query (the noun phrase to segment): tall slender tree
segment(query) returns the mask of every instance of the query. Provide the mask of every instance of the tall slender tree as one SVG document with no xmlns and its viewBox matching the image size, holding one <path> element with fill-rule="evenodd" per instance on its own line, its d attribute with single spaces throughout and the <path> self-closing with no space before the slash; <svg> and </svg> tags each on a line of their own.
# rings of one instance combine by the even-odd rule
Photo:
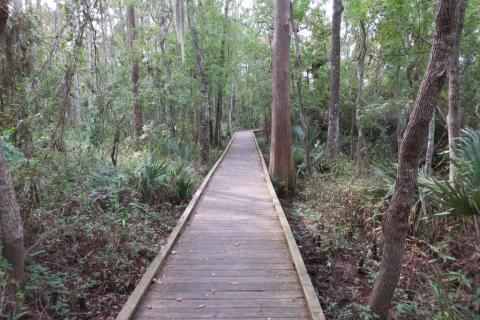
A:
<svg viewBox="0 0 480 320">
<path fill-rule="evenodd" d="M 139 91 L 138 87 L 139 73 L 139 63 L 137 53 L 137 34 L 135 14 L 135 7 L 133 2 L 130 2 L 127 6 L 127 15 L 129 35 L 129 45 L 131 57 L 131 82 L 133 97 L 133 128 L 134 137 L 139 138 L 143 133 L 143 114 L 142 109 L 140 103 Z"/>
<path fill-rule="evenodd" d="M 309 177 L 312 173 L 312 168 L 310 156 L 309 135 L 309 127 L 308 122 L 306 116 L 302 91 L 302 83 L 303 75 L 302 77 L 303 70 L 301 54 L 299 31 L 292 13 L 291 21 L 292 29 L 294 35 L 295 45 L 295 50 L 297 73 L 296 71 L 297 81 L 297 86 L 296 86 L 300 112 L 300 122 L 304 133 L 303 138 L 303 144 L 305 156 L 305 161 L 307 174 Z M 293 4 L 294 3 L 290 2 L 290 9 L 293 14 Z"/>
<path fill-rule="evenodd" d="M 339 129 L 340 107 L 340 52 L 341 46 L 340 39 L 341 17 L 344 8 L 341 0 L 334 0 L 333 3 L 332 32 L 332 44 L 330 61 L 331 67 L 331 78 L 330 82 L 331 94 L 328 121 L 328 131 L 327 148 L 330 160 L 336 157 L 338 151 Z"/>
<path fill-rule="evenodd" d="M 293 189 L 295 185 L 295 175 L 292 150 L 292 134 L 291 121 L 290 98 L 290 10 L 290 0 L 277 0 L 275 8 L 275 26 L 273 46 L 274 64 L 273 75 L 272 106 L 271 148 L 269 170 L 271 176 L 281 182 L 287 190 Z"/>
<path fill-rule="evenodd" d="M 187 0 L 187 12 L 189 25 L 192 35 L 192 39 L 195 55 L 196 64 L 200 78 L 200 91 L 202 98 L 202 106 L 200 111 L 199 109 L 199 130 L 198 134 L 201 148 L 200 149 L 200 155 L 202 163 L 207 163 L 209 158 L 209 100 L 208 96 L 209 88 L 209 83 L 205 67 L 201 44 L 196 24 L 196 17 L 195 6 L 192 2 L 192 0 Z"/>
<path fill-rule="evenodd" d="M 357 74 L 358 86 L 356 100 L 355 118 L 356 122 L 357 132 L 357 144 L 356 148 L 357 164 L 357 173 L 363 176 L 365 165 L 365 140 L 362 121 L 361 123 L 363 99 L 364 74 L 365 66 L 365 58 L 367 49 L 366 42 L 366 31 L 364 21 L 360 21 L 360 31 L 358 41 L 356 45 L 357 59 Z"/>
<path fill-rule="evenodd" d="M 397 178 L 391 202 L 384 219 L 383 230 L 385 239 L 384 246 L 384 254 L 379 273 L 369 300 L 372 310 L 383 319 L 387 318 L 392 298 L 401 273 L 403 255 L 405 248 L 407 224 L 417 179 L 418 166 L 423 144 L 417 142 L 422 138 L 425 138 L 432 115 L 438 98 L 446 80 L 448 67 L 451 57 L 456 31 L 455 14 L 457 0 L 439 0 L 436 9 L 436 27 L 429 61 L 402 141 L 398 163 Z"/>
<path fill-rule="evenodd" d="M 463 26 L 467 4 L 467 0 L 458 0 L 458 3 L 456 13 L 456 28 L 455 41 L 453 45 L 453 51 L 448 72 L 449 85 L 448 102 L 448 114 L 447 119 L 449 148 L 450 164 L 449 177 L 452 181 L 456 175 L 454 161 L 455 160 L 456 140 L 460 135 L 461 130 L 460 107 L 460 70 L 459 65 L 461 36 L 463 31 Z"/>
<path fill-rule="evenodd" d="M 226 0 L 225 3 L 224 20 L 220 52 L 220 57 L 219 64 L 220 72 L 217 93 L 215 116 L 214 141 L 215 146 L 221 146 L 221 127 L 223 115 L 223 101 L 225 77 L 225 71 L 224 69 L 225 65 L 226 53 L 227 27 L 229 11 L 229 0 Z"/>
</svg>

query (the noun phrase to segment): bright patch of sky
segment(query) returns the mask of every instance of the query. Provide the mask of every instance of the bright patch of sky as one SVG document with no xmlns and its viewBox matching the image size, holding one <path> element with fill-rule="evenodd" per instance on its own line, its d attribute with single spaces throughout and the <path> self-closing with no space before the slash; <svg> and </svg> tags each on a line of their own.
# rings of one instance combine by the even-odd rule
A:
<svg viewBox="0 0 480 320">
<path fill-rule="evenodd" d="M 312 2 L 312 6 L 321 6 L 326 13 L 327 17 L 331 17 L 332 13 L 332 0 L 313 0 Z M 254 4 L 257 1 L 253 0 L 241 0 L 241 3 L 242 7 L 247 8 L 252 8 Z"/>
</svg>

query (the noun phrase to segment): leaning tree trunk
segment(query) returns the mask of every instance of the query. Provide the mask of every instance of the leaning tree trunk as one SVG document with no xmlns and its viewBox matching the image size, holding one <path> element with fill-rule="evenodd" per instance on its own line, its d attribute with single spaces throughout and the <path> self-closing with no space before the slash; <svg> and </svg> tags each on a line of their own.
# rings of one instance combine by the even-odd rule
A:
<svg viewBox="0 0 480 320">
<path fill-rule="evenodd" d="M 361 32 L 360 33 L 360 38 L 357 44 L 357 73 L 358 85 L 356 101 L 355 117 L 357 129 L 357 146 L 356 150 L 357 160 L 357 172 L 360 176 L 364 174 L 365 162 L 365 140 L 364 136 L 363 125 L 361 121 L 361 117 L 362 101 L 364 80 L 365 58 L 367 48 L 366 47 L 366 32 L 363 20 L 362 22 L 361 20 L 360 25 Z"/>
<path fill-rule="evenodd" d="M 453 45 L 453 51 L 448 72 L 449 83 L 448 102 L 448 114 L 447 118 L 448 134 L 449 147 L 450 165 L 449 178 L 452 182 L 456 175 L 454 162 L 456 157 L 455 150 L 456 152 L 456 140 L 460 135 L 461 131 L 460 116 L 460 73 L 459 69 L 460 46 L 466 8 L 467 4 L 467 0 L 458 0 L 458 3 L 456 13 L 456 32 L 455 41 Z"/>
<path fill-rule="evenodd" d="M 300 114 L 300 121 L 302 128 L 304 132 L 303 142 L 305 157 L 305 162 L 306 166 L 307 176 L 311 176 L 312 170 L 309 143 L 309 128 L 306 116 L 303 99 L 302 92 L 302 74 L 303 70 L 302 65 L 301 56 L 300 39 L 298 33 L 298 28 L 295 23 L 293 16 L 291 17 L 291 23 L 295 41 L 296 64 L 297 68 L 297 97 L 299 102 Z M 293 13 L 293 5 L 290 1 L 290 9 Z"/>
<path fill-rule="evenodd" d="M 135 16 L 135 9 L 134 4 L 129 4 L 127 7 L 127 15 L 129 35 L 129 43 L 131 58 L 131 82 L 133 97 L 133 130 L 134 136 L 137 140 L 143 133 L 143 116 L 142 109 L 140 103 L 139 91 L 138 87 L 139 73 L 139 66 L 136 47 L 137 43 L 137 34 Z"/>
<path fill-rule="evenodd" d="M 203 103 L 202 108 L 199 113 L 199 138 L 201 147 L 200 150 L 200 155 L 202 163 L 207 164 L 209 157 L 209 100 L 208 95 L 209 87 L 209 83 L 206 72 L 198 30 L 196 29 L 195 12 L 195 7 L 191 0 L 187 0 L 187 12 L 189 24 L 192 34 L 192 38 L 196 61 L 197 68 L 200 76 L 201 83 L 200 92 L 202 96 Z"/>
<path fill-rule="evenodd" d="M 293 161 L 292 146 L 292 133 L 291 122 L 290 99 L 290 37 L 289 33 L 290 25 L 290 7 L 289 0 L 277 0 L 275 9 L 276 13 L 275 18 L 275 38 L 273 46 L 274 58 L 273 83 L 273 87 L 271 142 L 271 146 L 269 170 L 271 177 L 282 183 L 287 190 L 292 190 L 295 186 L 295 173 Z"/>
<path fill-rule="evenodd" d="M 402 267 L 402 259 L 405 247 L 408 218 L 416 185 L 418 165 L 422 149 L 422 144 L 418 142 L 426 136 L 431 117 L 447 76 L 447 71 L 452 52 L 455 36 L 455 16 L 456 0 L 438 0 L 436 12 L 436 28 L 430 58 L 403 138 L 399 156 L 397 178 L 393 195 L 383 223 L 383 230 L 385 239 L 384 246 L 384 254 L 379 273 L 369 300 L 372 310 L 383 319 L 387 318 L 392 298 L 400 276 Z"/>
<path fill-rule="evenodd" d="M 341 0 L 334 0 L 333 3 L 332 32 L 331 66 L 331 81 L 330 85 L 331 91 L 331 97 L 329 109 L 328 124 L 328 129 L 327 148 L 329 157 L 332 161 L 336 156 L 338 152 L 339 128 L 340 97 L 340 51 L 341 47 L 340 40 L 341 16 L 344 8 Z"/>
<path fill-rule="evenodd" d="M 6 165 L 6 161 L 2 150 L 2 146 L 0 143 L 0 224 L 2 239 L 3 251 L 3 255 L 11 265 L 13 271 L 11 276 L 18 281 L 23 281 L 24 271 L 24 237 L 21 217 L 15 193 L 11 176 Z M 0 0 L 0 48 L 4 47 L 4 33 L 9 14 L 9 0 Z"/>
</svg>

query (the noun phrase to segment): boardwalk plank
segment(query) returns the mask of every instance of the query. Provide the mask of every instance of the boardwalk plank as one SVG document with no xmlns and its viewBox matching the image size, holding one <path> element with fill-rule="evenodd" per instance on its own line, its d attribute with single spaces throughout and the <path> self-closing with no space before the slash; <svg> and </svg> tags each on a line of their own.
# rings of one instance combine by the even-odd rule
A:
<svg viewBox="0 0 480 320">
<path fill-rule="evenodd" d="M 223 160 L 216 169 L 169 254 L 141 302 L 138 304 L 133 319 L 241 319 L 245 320 L 274 319 L 310 319 L 317 320 L 321 318 L 312 318 L 307 298 L 291 255 L 291 243 L 287 241 L 284 229 L 273 200 L 256 145 L 251 132 L 241 132 L 236 134 Z"/>
</svg>

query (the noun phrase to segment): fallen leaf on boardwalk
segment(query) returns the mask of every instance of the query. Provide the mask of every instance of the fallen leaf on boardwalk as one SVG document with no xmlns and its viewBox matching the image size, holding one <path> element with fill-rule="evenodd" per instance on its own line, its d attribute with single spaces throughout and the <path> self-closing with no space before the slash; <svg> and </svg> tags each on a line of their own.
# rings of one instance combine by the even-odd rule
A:
<svg viewBox="0 0 480 320">
<path fill-rule="evenodd" d="M 172 254 L 177 254 L 177 252 L 175 251 L 171 251 Z"/>
<path fill-rule="evenodd" d="M 148 305 L 148 309 L 152 309 L 152 305 Z"/>
<path fill-rule="evenodd" d="M 157 283 L 157 279 L 155 278 L 153 278 L 152 281 L 153 283 Z"/>
<path fill-rule="evenodd" d="M 181 297 L 177 297 L 176 300 L 178 302 L 182 302 L 183 300 L 183 298 Z"/>
<path fill-rule="evenodd" d="M 202 308 L 206 307 L 206 304 L 200 304 L 202 305 L 198 305 L 197 308 Z"/>
<path fill-rule="evenodd" d="M 210 275 L 214 276 L 217 274 L 213 273 Z"/>
<path fill-rule="evenodd" d="M 217 288 L 212 288 L 210 291 L 214 294 L 220 289 Z"/>
<path fill-rule="evenodd" d="M 236 282 L 231 283 L 234 285 L 238 285 L 240 283 Z"/>
<path fill-rule="evenodd" d="M 239 246 L 240 244 L 239 243 L 235 243 L 235 246 Z"/>
</svg>

